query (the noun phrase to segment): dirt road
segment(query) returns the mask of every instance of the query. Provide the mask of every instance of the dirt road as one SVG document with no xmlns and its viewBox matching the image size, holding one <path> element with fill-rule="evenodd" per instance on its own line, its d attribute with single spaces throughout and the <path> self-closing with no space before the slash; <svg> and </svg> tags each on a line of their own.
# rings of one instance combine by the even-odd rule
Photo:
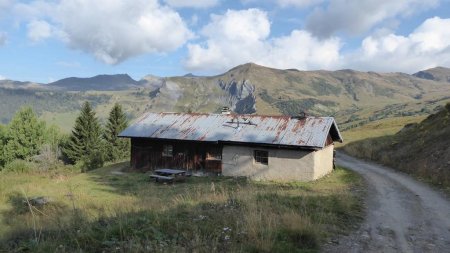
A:
<svg viewBox="0 0 450 253">
<path fill-rule="evenodd" d="M 337 163 L 361 174 L 367 182 L 367 216 L 360 229 L 351 235 L 341 238 L 325 247 L 324 252 L 450 252 L 450 203 L 447 198 L 429 187 L 404 174 L 382 166 L 353 158 L 338 152 Z"/>
</svg>

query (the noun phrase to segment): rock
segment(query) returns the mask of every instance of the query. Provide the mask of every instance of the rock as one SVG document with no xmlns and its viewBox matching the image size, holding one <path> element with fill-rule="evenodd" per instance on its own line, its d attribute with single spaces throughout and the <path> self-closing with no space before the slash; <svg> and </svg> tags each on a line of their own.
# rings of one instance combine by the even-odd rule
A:
<svg viewBox="0 0 450 253">
<path fill-rule="evenodd" d="M 48 197 L 42 196 L 38 197 L 36 197 L 32 198 L 27 201 L 25 199 L 24 203 L 27 204 L 29 203 L 30 205 L 35 206 L 43 206 L 53 201 Z"/>
</svg>

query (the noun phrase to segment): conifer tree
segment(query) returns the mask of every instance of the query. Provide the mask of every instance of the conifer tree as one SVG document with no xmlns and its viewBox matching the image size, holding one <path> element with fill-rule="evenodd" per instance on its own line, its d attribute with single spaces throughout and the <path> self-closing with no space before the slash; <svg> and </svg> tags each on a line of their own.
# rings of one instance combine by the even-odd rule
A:
<svg viewBox="0 0 450 253">
<path fill-rule="evenodd" d="M 29 107 L 23 107 L 15 114 L 6 131 L 6 135 L 3 154 L 3 159 L 5 162 L 9 162 L 15 159 L 26 159 L 38 154 L 42 145 L 44 142 L 45 126 L 45 122 L 38 120 L 33 110 Z"/>
<path fill-rule="evenodd" d="M 119 133 L 123 131 L 128 125 L 127 119 L 125 114 L 122 109 L 122 106 L 116 103 L 109 113 L 109 117 L 105 129 L 104 138 L 106 142 L 106 152 L 108 161 L 116 161 L 128 157 L 130 147 L 130 143 L 128 139 L 124 139 L 118 138 Z"/>
<path fill-rule="evenodd" d="M 88 170 L 97 168 L 103 166 L 103 158 L 101 132 L 101 128 L 98 120 L 89 102 L 85 102 L 82 106 L 80 114 L 77 118 L 69 140 L 64 150 L 64 152 L 71 162 L 75 163 L 81 161 L 84 163 L 83 170 L 88 169 Z"/>
</svg>

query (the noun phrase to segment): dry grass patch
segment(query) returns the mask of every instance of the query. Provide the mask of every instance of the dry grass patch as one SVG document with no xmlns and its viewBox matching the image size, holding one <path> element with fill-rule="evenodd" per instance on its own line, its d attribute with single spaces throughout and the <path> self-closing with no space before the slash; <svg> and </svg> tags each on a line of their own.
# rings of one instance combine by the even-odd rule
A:
<svg viewBox="0 0 450 253">
<path fill-rule="evenodd" d="M 140 173 L 110 174 L 118 168 L 115 165 L 85 174 L 64 173 L 58 177 L 32 174 L 1 174 L 0 216 L 2 224 L 0 234 L 0 251 L 65 252 L 146 252 L 150 251 L 177 252 L 316 252 L 329 236 L 348 232 L 350 227 L 362 219 L 361 192 L 361 179 L 350 171 L 340 168 L 321 180 L 308 183 L 297 183 L 255 182 L 240 178 L 217 177 L 213 178 L 189 178 L 186 182 L 172 185 L 155 184 Z M 53 202 L 32 212 L 23 205 L 24 194 L 28 196 L 39 195 L 51 197 Z"/>
</svg>

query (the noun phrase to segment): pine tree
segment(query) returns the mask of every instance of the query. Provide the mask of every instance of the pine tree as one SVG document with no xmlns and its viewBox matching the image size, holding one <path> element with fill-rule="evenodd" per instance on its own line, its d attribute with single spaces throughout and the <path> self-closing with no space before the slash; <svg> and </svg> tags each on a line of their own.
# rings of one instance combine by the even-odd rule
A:
<svg viewBox="0 0 450 253">
<path fill-rule="evenodd" d="M 26 159 L 38 154 L 43 143 L 44 143 L 45 125 L 44 121 L 39 121 L 33 111 L 30 107 L 23 107 L 17 112 L 8 126 L 6 133 L 7 133 L 4 146 L 3 157 L 4 162 L 9 162 L 15 159 Z"/>
<path fill-rule="evenodd" d="M 104 136 L 105 141 L 106 139 L 106 152 L 108 161 L 116 161 L 125 158 L 129 156 L 130 146 L 129 140 L 125 139 L 118 138 L 119 133 L 123 131 L 128 125 L 125 113 L 123 111 L 121 105 L 116 103 L 109 113 L 109 117 L 106 126 Z"/>
<path fill-rule="evenodd" d="M 65 155 L 69 158 L 71 162 L 75 163 L 80 161 L 84 163 L 83 170 L 88 169 L 88 170 L 97 168 L 103 166 L 103 158 L 101 132 L 101 128 L 98 120 L 89 102 L 85 102 L 82 107 L 80 114 L 77 118 L 69 140 L 64 150 Z"/>
</svg>

